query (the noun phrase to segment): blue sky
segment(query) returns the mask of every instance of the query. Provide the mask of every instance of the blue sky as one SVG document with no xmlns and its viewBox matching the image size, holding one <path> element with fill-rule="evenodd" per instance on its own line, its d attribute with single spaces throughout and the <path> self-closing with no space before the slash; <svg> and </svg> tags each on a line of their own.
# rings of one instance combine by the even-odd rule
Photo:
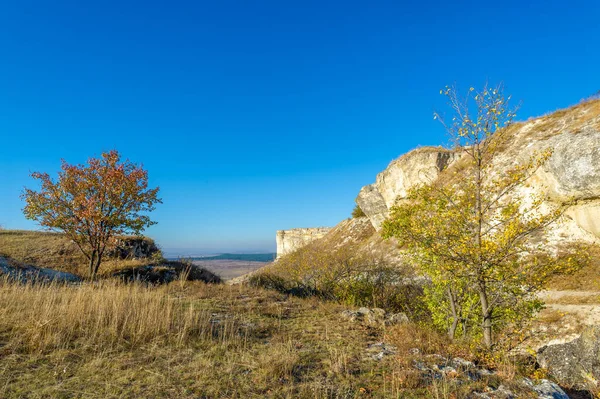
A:
<svg viewBox="0 0 600 399">
<path fill-rule="evenodd" d="M 0 224 L 6 228 L 33 229 L 40 228 L 22 216 L 21 188 L 32 185 L 30 171 L 58 172 L 61 157 L 74 164 L 113 148 L 148 169 L 152 184 L 160 186 L 164 202 L 153 215 L 158 224 L 147 231 L 165 250 L 194 249 L 199 252 L 275 250 L 275 230 L 295 227 L 330 226 L 349 216 L 360 187 L 369 183 L 393 159 L 416 146 L 444 144 L 447 140 L 441 126 L 432 119 L 432 111 L 444 105 L 438 89 L 452 83 L 467 87 L 503 81 L 514 98 L 524 101 L 518 116 L 523 119 L 568 106 L 600 89 L 600 29 L 600 1 L 587 1 L 413 2 L 317 1 L 105 1 L 99 2 L 22 0 L 0 4 Z"/>
</svg>

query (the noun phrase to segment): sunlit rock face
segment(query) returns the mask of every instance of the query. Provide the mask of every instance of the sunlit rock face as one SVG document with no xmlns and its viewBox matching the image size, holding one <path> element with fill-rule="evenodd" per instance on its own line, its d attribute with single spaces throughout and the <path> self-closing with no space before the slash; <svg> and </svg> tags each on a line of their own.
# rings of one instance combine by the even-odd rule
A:
<svg viewBox="0 0 600 399">
<path fill-rule="evenodd" d="M 546 149 L 552 149 L 553 153 L 548 160 L 526 184 L 520 187 L 515 194 L 526 202 L 536 197 L 544 198 L 546 208 L 569 201 L 571 204 L 559 222 L 552 226 L 547 237 L 550 245 L 573 241 L 600 241 L 600 100 L 587 102 L 537 118 L 514 124 L 510 131 L 511 136 L 508 143 L 495 159 L 493 168 L 499 175 Z M 355 200 L 367 217 L 343 220 L 332 230 L 320 228 L 284 230 L 277 233 L 277 247 L 278 257 L 296 250 L 314 240 L 323 239 L 334 249 L 348 242 L 361 250 L 384 258 L 390 263 L 401 264 L 403 259 L 395 241 L 382 239 L 379 232 L 393 205 L 407 196 L 410 189 L 420 184 L 426 184 L 450 175 L 455 168 L 461 168 L 462 152 L 436 147 L 424 147 L 408 152 L 390 163 L 387 168 L 377 175 L 374 183 L 363 187 Z"/>
<path fill-rule="evenodd" d="M 356 203 L 370 219 L 373 226 L 376 230 L 380 230 L 383 222 L 388 216 L 389 209 L 393 206 L 397 198 L 404 198 L 410 189 L 417 185 L 431 183 L 438 177 L 441 172 L 460 157 L 459 153 L 439 147 L 424 147 L 412 151 L 391 162 L 387 168 L 377 175 L 375 183 L 362 188 L 356 199 Z"/>
<path fill-rule="evenodd" d="M 332 229 L 328 227 L 320 227 L 318 228 L 298 228 L 287 230 L 279 230 L 276 235 L 277 251 L 277 258 L 295 251 L 313 241 L 323 237 Z"/>
<path fill-rule="evenodd" d="M 579 227 L 595 236 L 600 238 L 600 130 L 589 130 L 584 133 L 574 134 L 567 132 L 563 133 L 548 140 L 548 144 L 554 151 L 551 157 L 539 175 L 541 184 L 540 191 L 546 191 L 550 202 L 576 201 L 566 212 L 567 217 Z"/>
<path fill-rule="evenodd" d="M 526 201 L 541 196 L 549 207 L 569 201 L 573 202 L 560 222 L 551 230 L 556 240 L 580 240 L 593 241 L 600 238 L 600 101 L 591 101 L 571 108 L 515 125 L 508 146 L 499 153 L 494 163 L 494 168 L 499 174 L 549 148 L 554 152 L 539 171 L 515 193 Z M 391 162 L 385 170 L 378 174 L 375 183 L 362 187 L 355 202 L 369 218 L 374 228 L 379 231 L 391 208 L 396 202 L 405 198 L 410 189 L 420 184 L 425 184 L 435 181 L 448 167 L 461 158 L 461 152 L 435 147 L 424 147 L 412 151 Z"/>
</svg>

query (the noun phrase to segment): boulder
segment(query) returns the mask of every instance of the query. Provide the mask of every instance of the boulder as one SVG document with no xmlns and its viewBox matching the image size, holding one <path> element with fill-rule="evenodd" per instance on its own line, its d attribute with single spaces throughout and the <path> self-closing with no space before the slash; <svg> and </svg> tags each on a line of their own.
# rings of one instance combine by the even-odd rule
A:
<svg viewBox="0 0 600 399">
<path fill-rule="evenodd" d="M 580 336 L 572 341 L 560 344 L 548 345 L 539 349 L 537 355 L 538 363 L 543 367 L 549 370 L 550 374 L 562 385 L 571 386 L 581 389 L 585 389 L 591 384 L 596 384 L 600 377 L 600 326 L 590 326 L 585 329 Z"/>
<path fill-rule="evenodd" d="M 160 250 L 152 239 L 140 236 L 124 236 L 126 237 L 119 238 L 115 247 L 109 249 L 107 252 L 107 257 L 115 257 L 121 259 L 133 259 L 150 258 L 156 254 L 160 254 Z"/>
<path fill-rule="evenodd" d="M 385 220 L 388 216 L 389 211 L 384 199 L 373 183 L 372 184 L 363 187 L 360 191 L 355 201 L 356 203 L 368 218 L 375 229 L 379 230 Z"/>
<path fill-rule="evenodd" d="M 409 322 L 409 320 L 406 314 L 401 312 L 399 313 L 395 313 L 388 316 L 385 321 L 385 324 L 389 326 L 407 323 Z"/>
<path fill-rule="evenodd" d="M 553 149 L 553 154 L 543 168 L 544 183 L 548 184 L 549 194 L 553 199 L 562 200 L 574 199 L 581 200 L 600 199 L 600 132 L 591 130 L 585 133 L 574 134 L 566 132 L 549 139 L 547 145 Z"/>
<path fill-rule="evenodd" d="M 569 396 L 564 392 L 560 386 L 553 382 L 545 379 L 540 380 L 538 384 L 535 384 L 530 380 L 526 378 L 523 380 L 523 384 L 531 388 L 538 395 L 538 399 L 569 399 Z"/>
</svg>

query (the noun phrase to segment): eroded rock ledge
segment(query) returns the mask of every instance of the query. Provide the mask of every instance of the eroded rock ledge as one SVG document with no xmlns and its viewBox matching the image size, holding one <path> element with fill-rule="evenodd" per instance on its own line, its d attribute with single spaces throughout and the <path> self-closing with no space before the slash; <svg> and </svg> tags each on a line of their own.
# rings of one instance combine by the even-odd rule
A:
<svg viewBox="0 0 600 399">
<path fill-rule="evenodd" d="M 298 228 L 287 230 L 281 230 L 277 231 L 276 239 L 277 247 L 277 256 L 278 258 L 284 255 L 291 253 L 313 241 L 323 237 L 332 229 L 328 227 L 319 227 L 317 228 Z"/>
<path fill-rule="evenodd" d="M 387 168 L 377 175 L 375 183 L 362 188 L 356 199 L 357 204 L 369 218 L 374 228 L 380 230 L 383 222 L 388 216 L 389 209 L 393 206 L 397 198 L 405 197 L 410 189 L 417 185 L 431 183 L 438 177 L 441 172 L 460 157 L 460 153 L 440 147 L 422 147 L 408 153 L 391 162 Z"/>
</svg>

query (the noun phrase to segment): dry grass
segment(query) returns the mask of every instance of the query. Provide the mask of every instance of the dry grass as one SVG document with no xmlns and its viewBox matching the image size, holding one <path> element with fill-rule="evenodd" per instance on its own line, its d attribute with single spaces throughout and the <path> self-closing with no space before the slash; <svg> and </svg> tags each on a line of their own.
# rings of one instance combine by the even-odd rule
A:
<svg viewBox="0 0 600 399">
<path fill-rule="evenodd" d="M 368 384 L 379 390 L 381 381 L 371 375 L 377 364 L 361 364 L 361 353 L 371 336 L 368 330 L 339 323 L 338 307 L 309 300 L 301 300 L 266 291 L 180 282 L 153 288 L 140 285 L 126 285 L 108 281 L 99 284 L 32 286 L 2 282 L 0 289 L 0 398 L 39 397 L 79 397 L 94 398 L 117 397 L 225 398 L 270 397 L 341 397 Z"/>
<path fill-rule="evenodd" d="M 76 245 L 60 234 L 53 233 L 26 231 L 0 230 L 0 256 L 9 257 L 15 261 L 40 267 L 45 267 L 54 268 L 73 273 L 77 273 L 82 266 L 86 264 L 86 258 L 79 250 Z"/>
<path fill-rule="evenodd" d="M 550 281 L 547 288 L 553 290 L 570 290 L 593 291 L 600 291 L 600 247 L 597 245 L 591 245 L 588 249 L 590 257 L 590 263 L 573 274 L 553 277 Z"/>
<path fill-rule="evenodd" d="M 149 289 L 139 284 L 124 285 L 114 281 L 104 281 L 95 285 L 68 286 L 53 284 L 46 286 L 20 285 L 4 282 L 0 288 L 0 314 L 3 324 L 10 326 L 11 337 L 10 342 L 14 349 L 30 352 L 70 348 L 74 344 L 85 346 L 100 346 L 107 351 L 122 345 L 135 347 L 153 340 L 164 345 L 181 345 L 192 337 L 200 337 L 233 334 L 233 319 L 220 324 L 217 332 L 209 314 L 206 310 L 196 309 L 193 304 L 170 298 L 166 287 Z"/>
<path fill-rule="evenodd" d="M 67 239 L 63 234 L 47 232 L 10 230 L 0 230 L 0 255 L 9 258 L 13 263 L 30 265 L 58 270 L 84 276 L 88 275 L 88 261 L 78 248 L 76 244 Z M 119 269 L 140 266 L 148 262 L 144 260 L 121 259 L 107 257 L 101 266 L 100 273 L 107 274 Z"/>
<path fill-rule="evenodd" d="M 421 348 L 423 354 L 436 353 L 469 356 L 462 348 L 449 350 L 448 341 L 441 335 L 415 325 L 390 328 L 365 326 L 342 319 L 340 313 L 344 308 L 333 303 L 323 303 L 313 298 L 301 299 L 258 289 L 181 281 L 157 287 L 126 285 L 112 281 L 69 286 L 59 285 L 16 285 L 5 281 L 0 283 L 0 398 L 42 397 L 55 398 L 160 398 L 410 398 L 430 397 L 447 391 L 457 398 L 463 398 L 480 385 L 457 384 L 453 381 L 446 387 L 422 378 L 406 360 L 409 347 Z M 378 362 L 366 357 L 367 345 L 384 340 L 398 346 L 400 353 Z"/>
<path fill-rule="evenodd" d="M 584 128 L 588 127 L 596 129 L 600 128 L 600 100 L 596 99 L 591 99 L 564 109 L 557 110 L 541 117 L 535 119 L 536 124 L 533 130 L 539 132 L 554 133 L 558 130 L 566 126 L 571 133 L 580 133 Z"/>
<path fill-rule="evenodd" d="M 557 310 L 551 309 L 541 312 L 539 316 L 538 315 L 538 320 L 543 323 L 549 325 L 554 324 L 559 322 L 565 317 L 565 313 Z"/>
</svg>

